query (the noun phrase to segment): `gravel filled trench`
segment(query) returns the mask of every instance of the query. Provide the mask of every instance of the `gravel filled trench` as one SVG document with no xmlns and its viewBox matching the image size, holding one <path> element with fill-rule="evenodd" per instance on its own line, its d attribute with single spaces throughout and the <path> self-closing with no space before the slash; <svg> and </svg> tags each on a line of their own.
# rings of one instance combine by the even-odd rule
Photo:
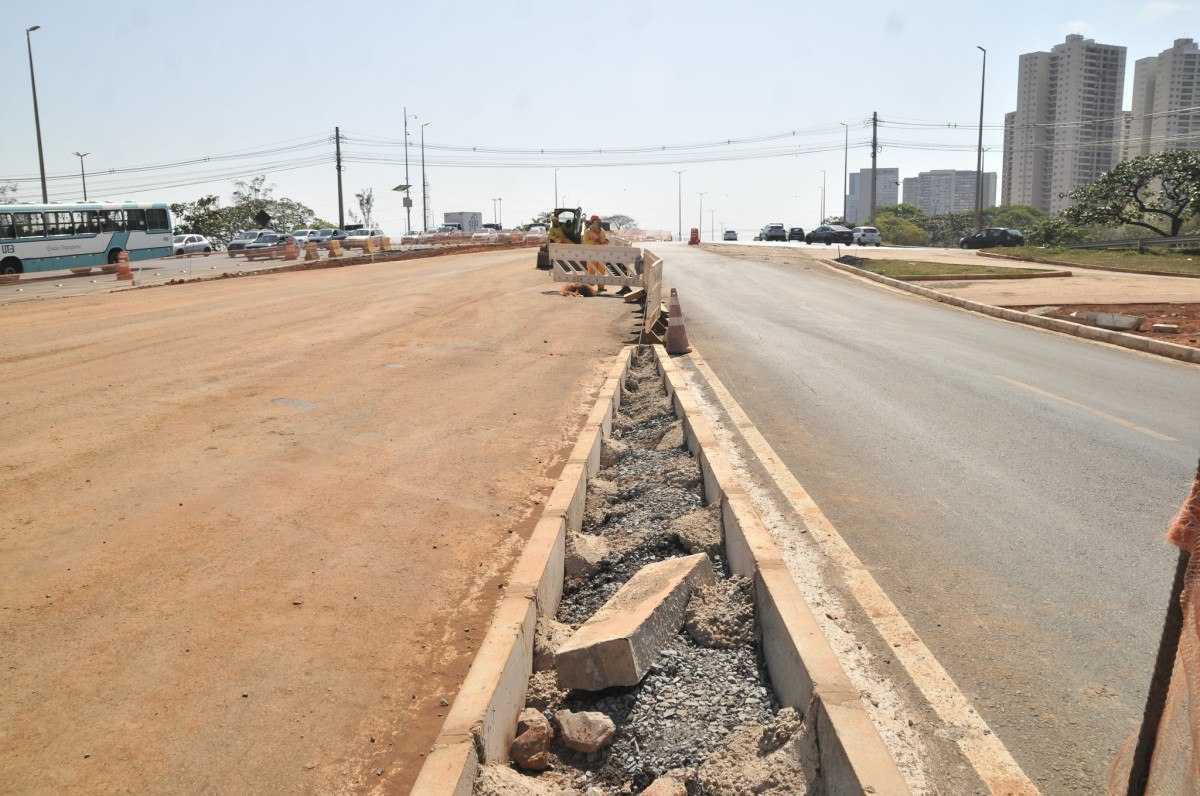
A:
<svg viewBox="0 0 1200 796">
<path fill-rule="evenodd" d="M 754 792 L 793 793 L 805 783 L 799 772 L 799 752 L 780 749 L 794 733 L 794 749 L 800 749 L 803 724 L 791 710 L 779 711 L 758 646 L 750 582 L 728 574 L 722 553 L 719 509 L 704 506 L 700 465 L 684 446 L 681 426 L 664 391 L 651 349 L 635 351 L 625 380 L 621 406 L 605 451 L 605 465 L 589 483 L 582 534 L 604 538 L 608 552 L 592 572 L 567 579 L 557 618 L 568 634 L 589 618 L 629 579 L 648 563 L 699 552 L 708 552 L 717 582 L 692 594 L 686 622 L 639 685 L 594 692 L 557 690 L 553 670 L 533 673 L 527 702 L 551 720 L 555 710 L 600 711 L 617 725 L 612 745 L 590 754 L 569 750 L 557 735 L 550 747 L 555 763 L 547 772 L 525 772 L 527 781 L 594 794 L 638 792 L 669 771 L 693 794 L 744 792 L 749 780 L 759 781 Z"/>
</svg>

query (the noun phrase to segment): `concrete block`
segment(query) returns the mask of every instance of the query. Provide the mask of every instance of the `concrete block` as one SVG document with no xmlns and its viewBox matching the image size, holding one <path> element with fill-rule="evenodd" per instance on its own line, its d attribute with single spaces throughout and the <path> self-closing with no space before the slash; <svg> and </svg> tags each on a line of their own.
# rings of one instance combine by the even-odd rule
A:
<svg viewBox="0 0 1200 796">
<path fill-rule="evenodd" d="M 568 463 L 582 464 L 586 465 L 587 474 L 590 478 L 598 471 L 601 465 L 601 447 L 606 434 L 601 423 L 592 424 L 588 423 L 581 431 L 580 435 L 568 458 Z"/>
<path fill-rule="evenodd" d="M 637 684 L 658 658 L 661 648 L 672 639 L 682 626 L 688 598 L 693 587 L 713 582 L 714 576 L 710 560 L 703 553 L 656 562 L 643 567 L 627 582 L 557 651 L 556 664 L 560 686 L 567 689 L 599 690 L 618 685 L 631 686 Z"/>
<path fill-rule="evenodd" d="M 1178 333 L 1180 329 L 1179 324 L 1159 323 L 1154 323 L 1151 328 L 1152 332 L 1167 333 Z"/>
<path fill-rule="evenodd" d="M 586 497 L 587 471 L 586 463 L 568 462 L 564 467 L 558 481 L 545 506 L 543 516 L 561 515 L 565 519 L 568 533 L 581 529 Z"/>
<path fill-rule="evenodd" d="M 561 598 L 565 568 L 565 518 L 560 515 L 544 516 L 536 525 L 509 577 L 508 594 L 532 597 L 536 603 L 538 614 L 542 616 L 554 616 Z"/>
<path fill-rule="evenodd" d="M 877 731 L 861 706 L 856 693 L 851 701 L 843 702 L 823 697 L 820 701 L 816 719 L 821 771 L 825 792 L 831 794 L 907 794 L 912 793 L 890 754 L 880 740 Z"/>
<path fill-rule="evenodd" d="M 480 767 L 473 742 L 469 738 L 452 744 L 435 748 L 426 758 L 411 792 L 415 794 L 428 794 L 432 796 L 471 796 L 474 790 L 474 783 Z M 393 788 L 389 788 L 385 786 L 382 792 L 393 792 Z"/>
</svg>

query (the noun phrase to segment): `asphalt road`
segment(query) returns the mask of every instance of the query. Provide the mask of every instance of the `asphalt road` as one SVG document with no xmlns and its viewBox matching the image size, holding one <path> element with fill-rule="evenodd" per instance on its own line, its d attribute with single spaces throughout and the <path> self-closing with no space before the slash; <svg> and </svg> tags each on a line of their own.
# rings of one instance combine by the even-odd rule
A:
<svg viewBox="0 0 1200 796">
<path fill-rule="evenodd" d="M 1026 771 L 1046 793 L 1100 791 L 1114 752 L 1137 725 L 1157 643 L 1175 557 L 1162 535 L 1190 485 L 1200 441 L 1200 368 L 1002 322 L 868 284 L 816 264 L 772 264 L 700 251 L 676 244 L 655 247 L 666 261 L 666 280 L 679 290 L 690 339 L 858 554 Z"/>
</svg>

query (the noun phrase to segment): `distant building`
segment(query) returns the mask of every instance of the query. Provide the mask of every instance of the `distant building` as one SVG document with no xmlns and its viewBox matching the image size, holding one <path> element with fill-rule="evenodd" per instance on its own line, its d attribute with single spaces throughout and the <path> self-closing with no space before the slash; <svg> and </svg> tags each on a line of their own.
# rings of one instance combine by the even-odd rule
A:
<svg viewBox="0 0 1200 796">
<path fill-rule="evenodd" d="M 479 230 L 482 224 L 482 212 L 458 211 L 460 212 L 448 212 L 444 213 L 444 224 L 448 226 L 456 226 L 464 232 L 473 232 Z"/>
<path fill-rule="evenodd" d="M 1028 204 L 1049 212 L 1057 212 L 1069 205 L 1065 195 L 1074 189 L 1092 183 L 1115 164 L 1121 155 L 1121 122 L 1126 54 L 1126 47 L 1102 44 L 1073 33 L 1049 52 L 1025 53 L 1019 57 L 1017 108 L 1012 123 L 1012 147 L 1006 147 L 1005 179 L 1008 184 L 1008 201 L 1013 204 Z"/>
<path fill-rule="evenodd" d="M 1004 126 L 1002 168 L 1001 205 L 1006 206 L 1011 205 L 1012 183 L 1012 174 L 1011 165 L 1015 152 L 1015 127 L 1016 111 L 1005 113 Z"/>
<path fill-rule="evenodd" d="M 903 181 L 903 201 L 919 208 L 927 215 L 944 215 L 949 213 L 974 212 L 976 201 L 976 172 L 972 170 L 932 170 Z M 995 206 L 997 176 L 995 172 L 984 172 L 983 177 L 983 206 L 987 208 Z"/>
<path fill-rule="evenodd" d="M 1137 151 L 1140 147 L 1140 141 L 1137 135 L 1133 111 L 1122 111 L 1121 123 L 1120 148 L 1119 161 L 1127 160 L 1142 153 Z"/>
<path fill-rule="evenodd" d="M 1139 59 L 1135 64 L 1128 136 L 1123 139 L 1122 153 L 1126 158 L 1178 149 L 1200 149 L 1200 112 L 1179 113 L 1180 109 L 1200 107 L 1200 47 L 1190 38 L 1176 39 L 1172 47 L 1156 56 Z"/>
<path fill-rule="evenodd" d="M 871 213 L 870 200 L 871 168 L 865 168 L 849 174 L 849 192 L 846 199 L 847 221 L 851 224 L 868 223 Z M 878 168 L 876 178 L 876 209 L 899 204 L 900 185 L 899 170 L 895 168 Z"/>
</svg>

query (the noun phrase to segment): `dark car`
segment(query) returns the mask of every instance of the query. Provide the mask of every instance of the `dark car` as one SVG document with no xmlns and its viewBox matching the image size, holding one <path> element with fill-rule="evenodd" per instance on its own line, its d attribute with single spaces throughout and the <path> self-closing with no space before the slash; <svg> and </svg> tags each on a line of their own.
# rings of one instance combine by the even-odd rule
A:
<svg viewBox="0 0 1200 796">
<path fill-rule="evenodd" d="M 787 241 L 796 241 L 803 242 L 805 239 L 805 232 L 803 228 L 799 227 L 793 227 L 788 230 Z"/>
<path fill-rule="evenodd" d="M 989 248 L 1000 246 L 1019 246 L 1024 245 L 1025 241 L 1023 234 L 1018 230 L 1005 228 L 987 228 L 963 237 L 959 242 L 960 248 L 969 249 Z"/>
<path fill-rule="evenodd" d="M 786 242 L 787 238 L 787 231 L 783 224 L 774 223 L 763 226 L 760 236 L 762 241 L 781 241 Z"/>
<path fill-rule="evenodd" d="M 269 230 L 245 230 L 237 233 L 229 242 L 227 246 L 228 251 L 236 251 L 244 248 L 260 239 L 265 235 L 271 235 L 276 234 Z"/>
<path fill-rule="evenodd" d="M 723 241 L 737 241 L 738 239 L 736 230 L 731 229 L 726 229 L 723 234 Z"/>
<path fill-rule="evenodd" d="M 836 243 L 848 245 L 853 244 L 853 233 L 851 229 L 836 225 L 822 225 L 812 229 L 805 237 L 806 244 L 821 243 L 828 245 Z"/>
<path fill-rule="evenodd" d="M 262 233 L 257 239 L 252 242 L 245 244 L 243 248 L 247 250 L 252 250 L 269 248 L 284 245 L 291 236 L 277 233 Z"/>
</svg>

